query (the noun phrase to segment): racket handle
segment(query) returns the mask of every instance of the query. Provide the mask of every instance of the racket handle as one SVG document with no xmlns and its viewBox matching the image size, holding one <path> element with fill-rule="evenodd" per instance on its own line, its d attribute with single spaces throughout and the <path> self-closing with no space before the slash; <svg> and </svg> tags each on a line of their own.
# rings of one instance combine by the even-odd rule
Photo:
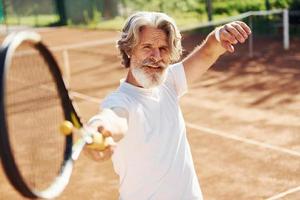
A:
<svg viewBox="0 0 300 200">
<path fill-rule="evenodd" d="M 87 144 L 87 147 L 90 149 L 100 151 L 106 150 L 104 149 L 111 145 L 115 145 L 115 143 L 112 137 L 105 137 L 101 134 L 96 134 L 94 135 L 93 136 L 93 142 L 91 144 Z"/>
</svg>

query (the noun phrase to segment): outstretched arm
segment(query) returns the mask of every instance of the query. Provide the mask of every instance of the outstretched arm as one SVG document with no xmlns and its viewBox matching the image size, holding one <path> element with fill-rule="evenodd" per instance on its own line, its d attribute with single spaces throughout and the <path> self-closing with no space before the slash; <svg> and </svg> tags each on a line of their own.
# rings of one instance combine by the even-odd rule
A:
<svg viewBox="0 0 300 200">
<path fill-rule="evenodd" d="M 112 137 L 115 142 L 117 142 L 122 139 L 124 135 L 128 129 L 128 112 L 124 109 L 119 107 L 115 107 L 110 109 L 104 109 L 97 115 L 91 118 L 88 123 L 88 127 L 99 134 L 101 133 L 104 137 Z M 88 157 L 96 161 L 104 161 L 110 159 L 113 153 L 116 143 L 112 142 L 103 150 L 99 150 L 95 144 L 95 148 L 91 148 L 88 144 L 85 149 L 85 152 Z"/>
<path fill-rule="evenodd" d="M 186 57 L 183 61 L 184 68 L 188 83 L 191 83 L 200 77 L 209 69 L 218 58 L 221 55 L 227 51 L 234 53 L 234 45 L 238 43 L 244 43 L 248 37 L 251 33 L 250 28 L 243 22 L 239 21 L 235 21 L 227 24 L 223 26 L 217 28 L 208 35 L 201 45 L 195 48 L 191 54 Z M 218 42 L 217 37 L 219 40 Z"/>
</svg>

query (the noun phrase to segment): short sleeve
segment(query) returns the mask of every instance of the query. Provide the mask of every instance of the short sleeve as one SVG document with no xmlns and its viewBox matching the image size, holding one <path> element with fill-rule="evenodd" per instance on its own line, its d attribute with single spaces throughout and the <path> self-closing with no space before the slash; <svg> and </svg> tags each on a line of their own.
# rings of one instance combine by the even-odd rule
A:
<svg viewBox="0 0 300 200">
<path fill-rule="evenodd" d="M 114 92 L 106 97 L 101 104 L 100 107 L 101 110 L 106 108 L 110 109 L 115 108 L 121 108 L 127 110 L 125 111 L 129 111 L 129 105 L 127 97 L 125 94 L 118 92 Z"/>
<path fill-rule="evenodd" d="M 94 126 L 99 126 L 100 123 L 105 123 L 107 127 L 111 130 L 127 130 L 129 118 L 128 110 L 129 110 L 127 101 L 125 96 L 121 93 L 115 92 L 105 98 L 100 107 L 101 112 L 97 115 L 93 116 L 89 121 L 88 123 L 91 127 Z M 116 116 L 121 117 L 117 119 L 118 121 L 118 126 L 111 124 L 115 121 L 116 117 L 110 112 L 113 112 Z M 126 131 L 120 131 L 125 134 Z M 117 132 L 119 131 L 114 131 Z"/>
<path fill-rule="evenodd" d="M 180 62 L 170 66 L 169 69 L 167 80 L 167 84 L 171 84 L 172 88 L 173 86 L 176 92 L 178 98 L 184 95 L 188 90 L 187 82 L 184 69 L 182 62 Z"/>
</svg>

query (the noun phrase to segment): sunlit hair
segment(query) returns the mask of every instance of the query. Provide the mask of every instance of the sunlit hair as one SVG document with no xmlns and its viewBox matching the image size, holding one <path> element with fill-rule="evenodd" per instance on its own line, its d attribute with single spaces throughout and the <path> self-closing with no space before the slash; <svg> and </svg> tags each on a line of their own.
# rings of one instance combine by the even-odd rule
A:
<svg viewBox="0 0 300 200">
<path fill-rule="evenodd" d="M 137 12 L 129 17 L 126 22 L 123 28 L 121 34 L 121 38 L 117 42 L 117 46 L 119 50 L 122 57 L 122 63 L 126 68 L 130 66 L 130 58 L 129 56 L 133 48 L 138 44 L 139 40 L 139 33 L 142 27 L 149 26 L 163 30 L 167 34 L 169 49 L 170 47 L 170 59 L 172 63 L 173 63 L 179 60 L 182 54 L 181 35 L 179 30 L 176 25 L 174 20 L 166 14 L 157 12 Z"/>
</svg>

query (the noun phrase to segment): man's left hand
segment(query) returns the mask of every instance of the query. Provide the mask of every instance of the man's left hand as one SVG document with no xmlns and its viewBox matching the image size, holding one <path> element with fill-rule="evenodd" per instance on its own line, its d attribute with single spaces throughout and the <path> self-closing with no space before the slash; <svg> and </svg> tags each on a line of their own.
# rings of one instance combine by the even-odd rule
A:
<svg viewBox="0 0 300 200">
<path fill-rule="evenodd" d="M 234 47 L 232 46 L 238 43 L 244 43 L 247 39 L 250 34 L 251 34 L 251 30 L 248 26 L 248 25 L 241 21 L 235 21 L 230 23 L 229 23 L 215 29 L 217 30 L 214 30 L 219 32 L 217 33 L 216 34 L 216 40 L 219 36 L 220 43 L 226 50 L 232 53 L 233 51 L 234 53 Z"/>
</svg>

